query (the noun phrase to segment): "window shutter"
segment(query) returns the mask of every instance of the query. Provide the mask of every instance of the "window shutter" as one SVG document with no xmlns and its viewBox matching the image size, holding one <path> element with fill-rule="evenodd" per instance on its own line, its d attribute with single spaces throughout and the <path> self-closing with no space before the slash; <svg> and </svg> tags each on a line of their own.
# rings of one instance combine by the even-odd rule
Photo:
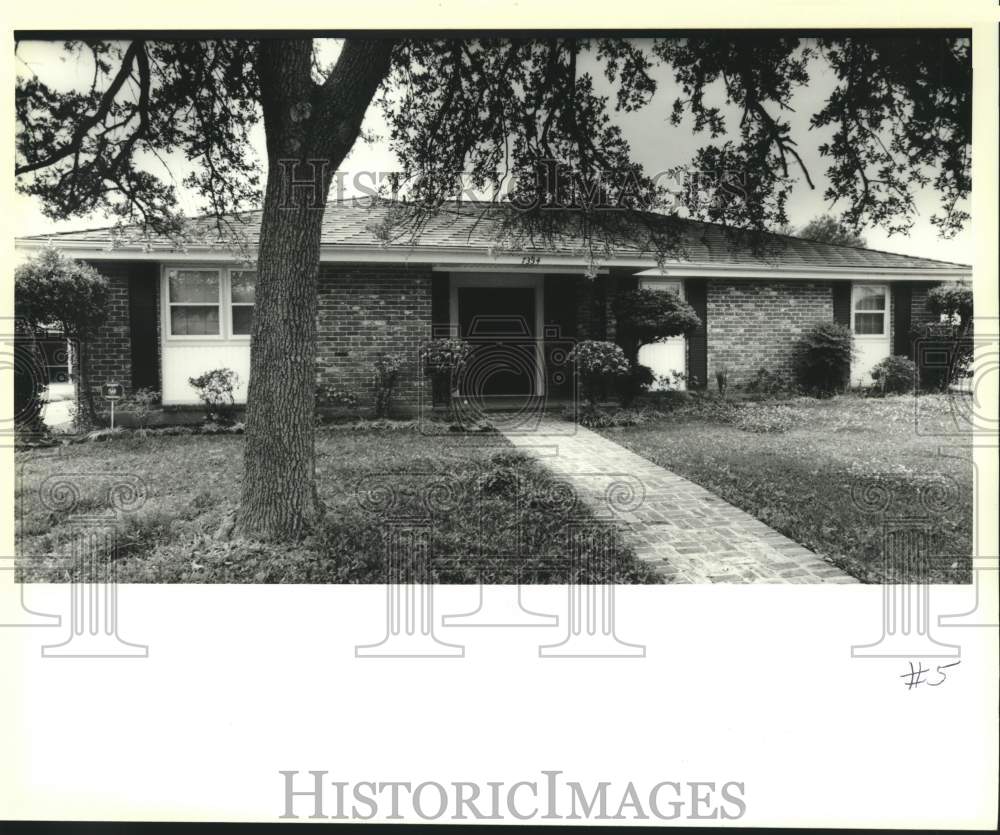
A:
<svg viewBox="0 0 1000 835">
<path fill-rule="evenodd" d="M 129 326 L 130 340 L 131 380 L 133 390 L 140 388 L 160 389 L 159 359 L 158 353 L 157 301 L 159 284 L 158 279 L 158 266 L 154 263 L 139 263 L 133 265 L 128 278 Z"/>
<path fill-rule="evenodd" d="M 911 320 L 911 307 L 913 291 L 912 283 L 906 282 L 898 282 L 890 285 L 892 311 L 893 319 L 893 341 L 892 354 L 913 358 L 913 345 L 910 336 Z"/>
<path fill-rule="evenodd" d="M 431 299 L 432 329 L 431 337 L 438 338 L 449 336 L 450 320 L 450 275 L 435 272 L 432 276 Z"/>
<path fill-rule="evenodd" d="M 833 316 L 834 322 L 850 327 L 851 325 L 851 282 L 843 281 L 845 282 L 837 282 L 832 285 L 833 299 Z"/>
<path fill-rule="evenodd" d="M 687 279 L 684 284 L 685 298 L 701 321 L 701 325 L 696 332 L 687 337 L 689 386 L 693 388 L 704 388 L 707 384 L 707 279 Z M 695 378 L 696 384 L 690 384 L 690 378 Z"/>
</svg>

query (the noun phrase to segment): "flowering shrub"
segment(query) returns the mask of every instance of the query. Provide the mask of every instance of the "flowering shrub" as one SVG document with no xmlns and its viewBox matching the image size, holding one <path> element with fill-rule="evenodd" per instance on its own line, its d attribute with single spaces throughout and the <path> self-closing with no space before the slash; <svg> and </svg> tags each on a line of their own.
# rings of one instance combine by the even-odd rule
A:
<svg viewBox="0 0 1000 835">
<path fill-rule="evenodd" d="M 659 375 L 655 375 L 654 381 L 660 391 L 673 392 L 682 391 L 685 384 L 692 386 L 696 385 L 695 378 L 689 376 L 684 372 L 673 370 L 666 374 Z"/>
<path fill-rule="evenodd" d="M 435 400 L 441 399 L 445 402 L 450 412 L 454 413 L 453 394 L 457 384 L 458 374 L 468 360 L 472 350 L 471 344 L 459 338 L 440 338 L 429 341 L 421 347 L 419 356 L 426 373 L 432 377 L 435 393 Z M 457 419 L 457 414 L 451 415 Z"/>
<path fill-rule="evenodd" d="M 630 369 L 630 365 L 621 347 L 611 342 L 597 341 L 582 341 L 573 347 L 567 359 L 575 365 L 581 389 L 590 404 L 594 406 L 603 394 L 606 384 L 627 375 Z"/>
<path fill-rule="evenodd" d="M 883 394 L 890 393 L 908 393 L 913 390 L 916 376 L 916 366 L 914 362 L 905 356 L 889 356 L 873 367 L 870 373 L 878 390 Z"/>
<path fill-rule="evenodd" d="M 441 369 L 450 370 L 459 368 L 467 361 L 472 349 L 471 345 L 467 341 L 457 338 L 440 338 L 429 341 L 422 346 L 420 352 L 421 359 L 427 369 L 432 373 Z"/>
<path fill-rule="evenodd" d="M 206 420 L 226 426 L 233 423 L 235 414 L 234 389 L 238 382 L 238 375 L 232 369 L 224 368 L 218 368 L 204 373 L 197 377 L 189 378 L 189 384 L 196 389 L 198 396 L 204 403 L 206 412 Z"/>
<path fill-rule="evenodd" d="M 317 407 L 330 407 L 347 409 L 352 411 L 357 409 L 359 404 L 356 394 L 347 388 L 328 385 L 318 385 L 316 391 Z"/>
<path fill-rule="evenodd" d="M 375 418 L 383 418 L 388 416 L 395 387 L 398 381 L 400 371 L 403 364 L 403 358 L 395 354 L 386 354 L 377 359 L 374 364 L 375 371 L 374 375 L 375 397 Z"/>
</svg>

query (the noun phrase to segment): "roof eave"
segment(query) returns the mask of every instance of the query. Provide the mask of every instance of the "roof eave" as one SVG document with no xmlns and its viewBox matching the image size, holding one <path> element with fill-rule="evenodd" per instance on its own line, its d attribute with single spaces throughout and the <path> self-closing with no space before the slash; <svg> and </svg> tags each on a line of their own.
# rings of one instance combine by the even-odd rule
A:
<svg viewBox="0 0 1000 835">
<path fill-rule="evenodd" d="M 892 279 L 933 280 L 971 278 L 972 267 L 946 264 L 940 266 L 912 267 L 778 265 L 683 261 L 667 262 L 661 269 L 652 255 L 625 253 L 601 260 L 601 268 L 613 267 L 636 268 L 642 270 L 638 275 L 683 278 L 781 278 L 805 280 L 856 279 Z M 556 253 L 491 251 L 489 247 L 377 246 L 323 245 L 319 257 L 322 263 L 358 262 L 428 264 L 441 268 L 456 267 L 532 268 L 536 271 L 543 267 L 578 268 L 583 273 L 589 266 L 589 260 L 573 253 Z M 175 247 L 139 246 L 109 246 L 107 242 L 90 240 L 15 238 L 15 248 L 33 251 L 53 244 L 72 257 L 93 260 L 128 260 L 174 262 L 243 262 L 241 253 L 214 245 L 192 245 L 181 251 Z"/>
</svg>

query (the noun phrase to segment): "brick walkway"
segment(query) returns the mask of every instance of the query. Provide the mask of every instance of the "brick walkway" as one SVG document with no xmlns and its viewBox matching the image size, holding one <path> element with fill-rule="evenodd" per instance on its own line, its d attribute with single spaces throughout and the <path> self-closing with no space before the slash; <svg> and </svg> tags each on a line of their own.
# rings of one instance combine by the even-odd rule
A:
<svg viewBox="0 0 1000 835">
<path fill-rule="evenodd" d="M 698 485 L 663 468 L 588 429 L 552 419 L 544 419 L 537 430 L 527 434 L 505 433 L 508 440 L 522 451 L 539 459 L 557 476 L 571 483 L 586 504 L 601 517 L 616 519 L 639 557 L 653 564 L 670 582 L 687 583 L 727 582 L 750 583 L 852 583 L 856 580 L 820 557 Z"/>
</svg>

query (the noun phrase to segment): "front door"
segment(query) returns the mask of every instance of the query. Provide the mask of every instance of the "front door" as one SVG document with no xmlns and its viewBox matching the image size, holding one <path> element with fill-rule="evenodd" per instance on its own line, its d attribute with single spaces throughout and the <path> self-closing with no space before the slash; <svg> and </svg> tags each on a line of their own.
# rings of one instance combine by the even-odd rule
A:
<svg viewBox="0 0 1000 835">
<path fill-rule="evenodd" d="M 851 384 L 856 387 L 867 387 L 873 385 L 871 371 L 874 366 L 890 355 L 890 295 L 888 285 L 855 283 L 852 288 L 851 328 L 853 332 L 855 353 L 851 369 Z"/>
<path fill-rule="evenodd" d="M 467 396 L 537 396 L 538 364 L 535 336 L 535 289 L 531 287 L 458 287 L 457 292 L 459 332 L 461 338 L 471 341 L 473 349 L 460 380 L 460 392 Z"/>
</svg>

